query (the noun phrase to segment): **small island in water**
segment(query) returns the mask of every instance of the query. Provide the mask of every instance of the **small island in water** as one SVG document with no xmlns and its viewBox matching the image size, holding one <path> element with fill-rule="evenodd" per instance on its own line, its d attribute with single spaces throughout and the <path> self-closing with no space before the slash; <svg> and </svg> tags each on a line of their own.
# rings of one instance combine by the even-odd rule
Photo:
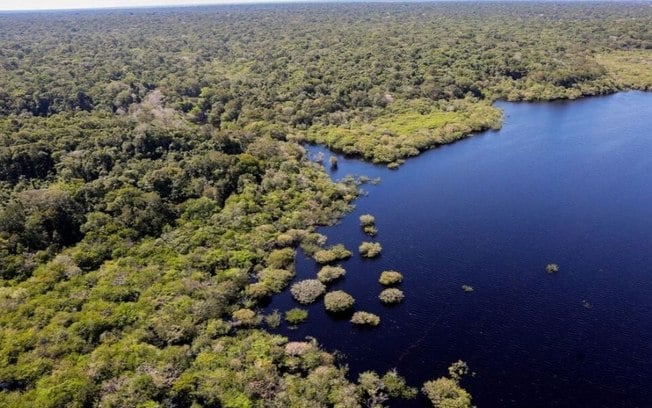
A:
<svg viewBox="0 0 652 408">
<path fill-rule="evenodd" d="M 651 355 L 649 254 L 652 189 L 649 184 L 652 122 L 652 85 L 652 9 L 647 3 L 500 2 L 281 4 L 0 13 L 0 406 L 7 407 L 536 407 L 629 407 L 650 405 Z"/>
</svg>

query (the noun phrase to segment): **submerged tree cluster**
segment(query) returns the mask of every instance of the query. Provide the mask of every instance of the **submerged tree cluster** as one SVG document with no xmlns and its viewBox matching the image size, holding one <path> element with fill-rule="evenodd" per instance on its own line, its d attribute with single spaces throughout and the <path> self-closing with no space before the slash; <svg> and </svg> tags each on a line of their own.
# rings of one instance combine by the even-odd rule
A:
<svg viewBox="0 0 652 408">
<path fill-rule="evenodd" d="M 642 3 L 595 4 L 493 3 L 286 5 L 0 14 L 0 393 L 0 407 L 150 407 L 375 406 L 415 394 L 394 371 L 383 376 L 365 372 L 354 382 L 339 362 L 313 342 L 293 342 L 262 330 L 263 321 L 273 327 L 282 317 L 296 325 L 308 316 L 299 308 L 262 317 L 261 304 L 293 284 L 295 250 L 299 246 L 321 264 L 332 266 L 353 254 L 342 246 L 327 247 L 316 226 L 331 224 L 348 211 L 359 191 L 353 179 L 333 183 L 320 164 L 311 162 L 299 142 L 318 142 L 340 151 L 396 167 L 407 157 L 500 123 L 500 113 L 490 104 L 497 99 L 547 100 L 651 88 L 652 8 Z M 452 399 L 466 407 L 470 400 L 455 379 L 423 388 L 435 405 Z M 355 301 L 344 293 L 328 292 L 324 297 L 334 311 L 349 309 Z M 327 269 L 318 280 L 328 282 L 344 275 L 341 270 Z M 321 291 L 317 281 L 308 285 L 307 301 Z M 364 254 L 377 255 L 380 247 L 365 245 Z M 374 323 L 374 317 L 359 314 L 355 321 Z"/>
</svg>

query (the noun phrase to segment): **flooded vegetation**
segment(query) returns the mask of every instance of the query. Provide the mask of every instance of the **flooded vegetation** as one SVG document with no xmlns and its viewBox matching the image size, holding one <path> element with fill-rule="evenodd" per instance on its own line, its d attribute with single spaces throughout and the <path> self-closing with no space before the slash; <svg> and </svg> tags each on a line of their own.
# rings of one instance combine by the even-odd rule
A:
<svg viewBox="0 0 652 408">
<path fill-rule="evenodd" d="M 326 287 L 323 283 L 318 280 L 314 279 L 300 281 L 292 285 L 290 290 L 294 298 L 300 303 L 305 304 L 309 304 L 315 302 L 326 291 Z"/>
<path fill-rule="evenodd" d="M 342 277 L 346 274 L 346 270 L 340 266 L 332 266 L 326 265 L 320 269 L 317 275 L 320 282 L 325 283 L 323 284 L 329 283 L 338 279 Z"/>
<path fill-rule="evenodd" d="M 650 102 L 647 95 L 617 91 L 652 89 L 652 9 L 646 2 L 531 2 L 268 4 L 0 13 L 0 406 L 9 408 L 130 407 L 416 407 L 433 406 L 630 408 L 651 406 L 650 237 Z M 376 283 L 381 271 L 406 271 L 400 294 Z M 563 266 L 562 273 L 547 277 L 542 269 L 551 259 Z M 448 365 L 463 357 L 477 373 L 462 377 L 466 364 Z M 460 296 L 460 286 L 472 283 L 477 292 Z M 533 102 L 513 106 L 503 101 Z"/>
<path fill-rule="evenodd" d="M 559 270 L 559 265 L 553 263 L 546 265 L 546 272 L 550 274 L 553 274 L 558 272 Z"/>
<path fill-rule="evenodd" d="M 328 285 L 356 297 L 352 311 L 365 311 L 380 316 L 378 329 L 350 332 L 337 315 L 331 316 L 315 305 L 310 320 L 291 336 L 316 335 L 328 346 L 346 353 L 351 372 L 364 372 L 371 361 L 378 372 L 396 367 L 414 384 L 436 381 L 443 373 L 424 369 L 424 363 L 446 367 L 461 357 L 477 372 L 455 381 L 451 376 L 428 387 L 426 401 L 402 402 L 400 406 L 421 407 L 445 393 L 456 403 L 484 406 L 548 408 L 551 400 L 564 407 L 585 405 L 627 408 L 652 401 L 645 379 L 652 375 L 641 356 L 652 358 L 647 347 L 652 335 L 646 326 L 644 307 L 652 297 L 648 275 L 646 242 L 652 241 L 649 209 L 640 199 L 652 195 L 648 181 L 652 143 L 647 136 L 652 102 L 647 93 L 626 93 L 566 103 L 538 104 L 498 104 L 505 111 L 506 125 L 498 132 L 488 132 L 408 161 L 396 172 L 341 156 L 335 178 L 353 173 L 383 180 L 377 185 L 364 185 L 368 193 L 355 200 L 355 210 L 338 225 L 318 230 L 331 240 L 352 248 L 366 239 L 359 216 L 372 213 L 382 237 L 383 255 L 375 259 L 352 257 L 341 264 L 349 273 Z M 297 255 L 296 269 L 299 276 L 314 276 L 319 270 L 312 259 Z M 390 279 L 390 286 L 369 286 L 388 271 L 404 272 L 402 280 Z M 406 293 L 402 301 L 393 305 L 380 300 L 380 293 L 397 295 L 394 289 Z M 554 279 L 546 279 L 546 266 L 552 261 L 560 267 Z M 632 391 L 626 395 L 610 393 L 614 381 Z M 513 372 L 525 373 L 536 382 L 514 381 Z M 623 377 L 614 377 L 611 372 L 622 369 L 622 360 L 630 363 Z M 282 308 L 286 301 L 282 296 L 269 307 Z M 567 364 L 549 365 L 550 358 Z"/>
<path fill-rule="evenodd" d="M 374 258 L 380 255 L 382 250 L 382 246 L 377 242 L 362 242 L 358 247 L 360 255 L 364 258 Z"/>
<path fill-rule="evenodd" d="M 400 289 L 394 288 L 388 288 L 381 291 L 378 297 L 382 303 L 390 305 L 399 303 L 405 298 L 404 293 Z"/>
<path fill-rule="evenodd" d="M 292 326 L 302 323 L 306 321 L 308 317 L 308 311 L 300 308 L 294 308 L 285 312 L 285 319 L 288 324 Z"/>
<path fill-rule="evenodd" d="M 403 275 L 397 271 L 389 270 L 387 271 L 383 271 L 380 276 L 378 282 L 382 285 L 386 286 L 390 286 L 398 284 L 403 281 Z"/>
<path fill-rule="evenodd" d="M 352 316 L 350 322 L 356 325 L 378 326 L 380 323 L 380 317 L 372 313 L 361 311 L 356 311 Z"/>
<path fill-rule="evenodd" d="M 325 295 L 324 300 L 324 305 L 327 311 L 334 313 L 339 313 L 344 312 L 348 310 L 352 307 L 355 302 L 354 298 L 349 294 L 343 291 L 339 290 L 337 291 L 329 292 Z"/>
</svg>

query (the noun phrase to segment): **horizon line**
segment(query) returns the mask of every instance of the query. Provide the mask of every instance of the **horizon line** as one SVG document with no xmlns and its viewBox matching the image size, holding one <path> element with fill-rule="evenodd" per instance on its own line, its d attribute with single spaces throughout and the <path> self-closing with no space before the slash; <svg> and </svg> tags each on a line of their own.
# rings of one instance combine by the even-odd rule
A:
<svg viewBox="0 0 652 408">
<path fill-rule="evenodd" d="M 0 7 L 0 13 L 52 12 L 57 11 L 81 11 L 104 10 L 120 10 L 185 8 L 222 6 L 255 5 L 291 4 L 348 3 L 428 3 L 451 2 L 469 3 L 474 2 L 499 3 L 586 3 L 649 3 L 652 7 L 652 0 L 235 0 L 219 1 L 201 3 L 157 4 L 101 6 L 57 7 L 52 8 L 48 7 L 26 8 L 22 9 L 16 8 L 5 9 Z"/>
</svg>

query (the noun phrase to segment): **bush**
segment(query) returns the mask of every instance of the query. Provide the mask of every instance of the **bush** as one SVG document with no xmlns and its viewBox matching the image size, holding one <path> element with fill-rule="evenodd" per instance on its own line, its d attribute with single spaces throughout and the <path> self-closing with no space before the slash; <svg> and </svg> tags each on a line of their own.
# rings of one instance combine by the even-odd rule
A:
<svg viewBox="0 0 652 408">
<path fill-rule="evenodd" d="M 383 271 L 380 276 L 379 283 L 385 286 L 389 286 L 401 283 L 403 279 L 403 275 L 399 272 L 391 270 L 387 271 Z"/>
<path fill-rule="evenodd" d="M 328 266 L 328 265 L 321 268 L 317 275 L 319 280 L 323 283 L 328 283 L 333 281 L 345 275 L 347 271 L 343 267 L 339 266 Z"/>
<path fill-rule="evenodd" d="M 354 298 L 346 292 L 342 291 L 334 291 L 326 294 L 324 299 L 325 307 L 327 311 L 336 313 L 343 312 L 351 308 L 355 302 Z"/>
<path fill-rule="evenodd" d="M 291 288 L 291 292 L 294 298 L 299 302 L 303 304 L 308 304 L 312 303 L 320 296 L 324 293 L 326 289 L 325 285 L 318 280 L 314 279 L 308 279 L 310 280 L 305 280 L 295 283 Z"/>
<path fill-rule="evenodd" d="M 368 214 L 364 214 L 359 217 L 360 222 L 363 227 L 369 226 L 373 226 L 375 223 L 375 217 L 372 215 Z"/>
<path fill-rule="evenodd" d="M 378 231 L 376 227 L 372 225 L 368 226 L 364 226 L 363 229 L 364 233 L 372 237 L 376 235 Z"/>
<path fill-rule="evenodd" d="M 441 377 L 435 380 L 426 382 L 423 386 L 422 390 L 431 402 L 434 407 L 439 408 L 471 408 L 471 397 L 469 393 L 459 385 L 460 379 L 469 372 L 468 365 L 464 362 L 460 360 L 452 364 L 448 369 L 450 377 Z"/>
<path fill-rule="evenodd" d="M 466 376 L 469 372 L 469 368 L 466 362 L 462 361 L 463 360 L 459 360 L 453 363 L 448 369 L 450 377 L 458 382 L 465 374 Z"/>
<path fill-rule="evenodd" d="M 434 407 L 439 408 L 471 408 L 471 396 L 467 391 L 460 387 L 458 383 L 454 380 L 446 377 L 442 377 L 436 380 L 426 382 L 423 387 L 422 390 L 431 402 Z"/>
<path fill-rule="evenodd" d="M 400 289 L 394 288 L 389 288 L 384 290 L 379 294 L 379 298 L 382 303 L 387 304 L 396 304 L 401 302 L 404 298 L 404 293 Z"/>
<path fill-rule="evenodd" d="M 367 242 L 363 242 L 359 247 L 359 251 L 362 256 L 366 258 L 372 258 L 377 257 L 381 253 L 382 249 L 381 245 L 378 243 Z"/>
<path fill-rule="evenodd" d="M 294 308 L 285 312 L 285 319 L 288 324 L 292 325 L 296 325 L 304 322 L 308 317 L 308 311 L 300 308 Z"/>
<path fill-rule="evenodd" d="M 293 235 L 286 233 L 282 233 L 277 236 L 276 241 L 277 245 L 283 247 L 288 247 L 292 246 L 296 243 L 295 238 Z"/>
<path fill-rule="evenodd" d="M 559 265 L 554 263 L 551 263 L 546 266 L 546 270 L 549 274 L 553 274 L 558 272 L 559 270 Z"/>
<path fill-rule="evenodd" d="M 263 283 L 271 292 L 276 293 L 280 292 L 287 287 L 290 281 L 294 276 L 294 272 L 289 270 L 281 269 L 264 269 L 258 273 L 259 282 Z"/>
<path fill-rule="evenodd" d="M 414 399 L 418 392 L 416 388 L 408 386 L 404 378 L 399 375 L 395 369 L 394 369 L 387 372 L 381 379 L 384 385 L 388 395 L 393 398 Z"/>
<path fill-rule="evenodd" d="M 271 295 L 273 293 L 270 289 L 265 283 L 261 282 L 257 282 L 249 285 L 245 288 L 245 292 L 246 296 L 250 297 L 250 298 L 258 300 L 263 299 Z"/>
<path fill-rule="evenodd" d="M 350 321 L 354 324 L 359 325 L 364 325 L 377 326 L 380 322 L 380 317 L 374 314 L 362 311 L 354 313 Z"/>
<path fill-rule="evenodd" d="M 365 406 L 372 407 L 384 407 L 383 402 L 387 400 L 387 397 L 395 398 L 410 399 L 416 398 L 417 393 L 417 389 L 407 386 L 405 379 L 399 375 L 395 370 L 389 370 L 383 377 L 379 377 L 378 374 L 372 371 L 367 371 L 360 374 L 358 378 L 358 390 L 364 396 Z"/>
<path fill-rule="evenodd" d="M 290 267 L 293 263 L 295 254 L 293 248 L 282 248 L 284 249 L 273 250 L 269 255 L 267 259 L 267 264 L 268 268 L 275 269 L 284 269 Z"/>
<path fill-rule="evenodd" d="M 371 236 L 375 236 L 377 233 L 377 229 L 375 226 L 375 217 L 369 214 L 364 214 L 359 217 L 362 228 L 365 233 Z"/>
<path fill-rule="evenodd" d="M 265 321 L 267 325 L 271 328 L 277 328 L 280 324 L 281 320 L 281 316 L 279 312 L 275 309 L 273 312 L 266 316 L 265 317 Z"/>
<path fill-rule="evenodd" d="M 232 318 L 237 325 L 250 326 L 254 326 L 260 324 L 260 318 L 255 312 L 250 309 L 243 308 L 237 310 L 232 314 Z"/>
<path fill-rule="evenodd" d="M 474 288 L 472 286 L 468 285 L 462 285 L 462 287 L 463 291 L 469 293 L 474 291 Z"/>
<path fill-rule="evenodd" d="M 347 259 L 353 254 L 342 245 L 338 244 L 328 249 L 323 249 L 318 251 L 314 254 L 314 258 L 318 263 L 323 264 L 329 264 L 337 261 Z"/>
</svg>

